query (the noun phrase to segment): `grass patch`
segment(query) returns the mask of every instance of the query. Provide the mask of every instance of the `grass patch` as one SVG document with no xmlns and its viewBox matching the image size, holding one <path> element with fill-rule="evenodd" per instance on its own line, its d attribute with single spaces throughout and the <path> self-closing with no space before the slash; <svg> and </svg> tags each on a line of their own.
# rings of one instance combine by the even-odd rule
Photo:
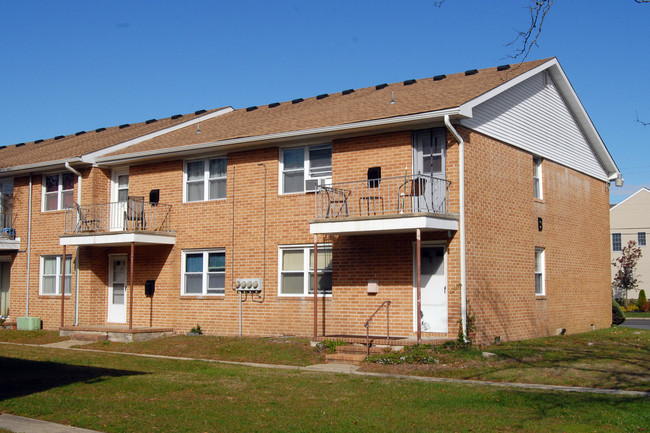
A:
<svg viewBox="0 0 650 433">
<path fill-rule="evenodd" d="M 119 343 L 106 341 L 84 346 L 86 348 L 111 351 L 186 357 L 194 358 L 263 363 L 303 366 L 324 362 L 324 356 L 311 347 L 308 340 L 302 339 L 282 337 L 276 338 L 266 338 L 199 336 L 194 336 L 176 335 L 178 336 L 164 337 L 141 342 L 127 343 Z"/>
<path fill-rule="evenodd" d="M 378 355 L 371 358 L 371 362 L 362 368 L 369 371 L 465 379 L 575 386 L 650 391 L 650 331 L 618 327 L 581 334 L 551 337 L 493 345 L 482 349 L 467 347 L 458 349 L 424 346 L 387 356 Z M 417 353 L 412 362 L 391 362 L 395 357 L 409 360 L 412 353 Z M 481 351 L 493 352 L 496 356 L 484 358 Z M 418 357 L 422 359 L 432 359 L 427 362 L 418 362 Z"/>
<path fill-rule="evenodd" d="M 18 343 L 25 344 L 48 344 L 66 340 L 70 337 L 60 337 L 57 331 L 35 330 L 31 331 L 0 329 L 0 342 Z"/>
<path fill-rule="evenodd" d="M 422 431 L 459 432 L 525 431 L 530 432 L 633 432 L 650 424 L 650 413 L 647 409 L 647 399 L 603 395 L 526 391 L 478 386 L 419 382 L 394 379 L 267 369 L 189 361 L 128 357 L 123 355 L 57 350 L 43 347 L 13 346 L 10 352 L 0 359 L 0 367 L 3 372 L 3 385 L 0 389 L 0 411 L 107 432 L 250 432 L 342 432 L 352 431 L 393 432 L 418 432 Z"/>
</svg>

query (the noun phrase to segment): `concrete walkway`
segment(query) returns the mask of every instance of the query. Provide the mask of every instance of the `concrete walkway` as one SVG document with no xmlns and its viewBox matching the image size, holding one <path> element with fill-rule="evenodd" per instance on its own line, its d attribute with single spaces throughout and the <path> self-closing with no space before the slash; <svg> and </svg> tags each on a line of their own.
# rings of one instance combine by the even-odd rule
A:
<svg viewBox="0 0 650 433">
<path fill-rule="evenodd" d="M 96 431 L 69 426 L 18 416 L 7 414 L 0 414 L 0 427 L 18 433 L 101 433 Z"/>
</svg>

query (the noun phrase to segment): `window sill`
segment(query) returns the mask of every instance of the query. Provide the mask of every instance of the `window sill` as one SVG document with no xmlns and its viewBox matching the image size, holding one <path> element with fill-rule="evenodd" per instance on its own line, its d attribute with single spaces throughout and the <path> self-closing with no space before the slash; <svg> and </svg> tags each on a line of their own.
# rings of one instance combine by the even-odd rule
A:
<svg viewBox="0 0 650 433">
<path fill-rule="evenodd" d="M 224 300 L 225 298 L 225 294 L 223 295 L 181 295 L 179 299 L 182 300 Z"/>
<path fill-rule="evenodd" d="M 41 299 L 56 299 L 60 300 L 61 299 L 61 295 L 54 295 L 50 294 L 46 295 L 40 294 L 37 296 Z M 70 299 L 73 297 L 69 294 L 68 294 L 63 297 L 66 299 Z"/>
<path fill-rule="evenodd" d="M 547 295 L 543 294 L 545 295 L 538 295 L 536 294 L 535 296 L 535 300 L 538 300 L 543 301 L 547 300 Z"/>
<path fill-rule="evenodd" d="M 314 296 L 312 295 L 288 295 L 278 294 L 276 298 L 276 299 L 281 300 L 313 300 Z M 329 294 L 327 295 L 318 295 L 318 299 L 331 299 L 333 295 Z"/>
<path fill-rule="evenodd" d="M 533 199 L 535 203 L 545 204 L 545 200 L 543 199 L 537 198 L 535 198 Z"/>
<path fill-rule="evenodd" d="M 213 203 L 224 202 L 227 200 L 227 196 L 223 198 L 214 199 L 208 200 L 201 200 L 187 201 L 183 201 L 182 204 L 184 205 L 188 204 Z"/>
</svg>

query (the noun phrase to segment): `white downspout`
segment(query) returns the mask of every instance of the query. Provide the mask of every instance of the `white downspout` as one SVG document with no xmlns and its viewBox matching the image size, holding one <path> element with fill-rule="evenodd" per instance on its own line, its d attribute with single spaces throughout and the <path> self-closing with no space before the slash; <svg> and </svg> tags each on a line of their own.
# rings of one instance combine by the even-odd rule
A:
<svg viewBox="0 0 650 433">
<path fill-rule="evenodd" d="M 460 225 L 459 229 L 460 233 L 460 256 L 461 278 L 461 319 L 463 335 L 466 341 L 467 309 L 466 271 L 466 253 L 465 230 L 465 207 L 464 202 L 465 194 L 464 171 L 464 141 L 453 126 L 450 121 L 449 115 L 444 115 L 444 122 L 447 128 L 454 136 L 458 142 L 459 146 L 459 201 Z"/>
<path fill-rule="evenodd" d="M 74 326 L 78 326 L 79 302 L 79 281 L 80 249 L 78 245 L 76 248 L 76 255 L 75 278 L 75 319 Z M 70 166 L 69 162 L 65 161 L 65 168 L 74 174 L 78 176 L 78 191 L 77 202 L 81 204 L 82 190 L 82 177 L 81 173 Z"/>
<path fill-rule="evenodd" d="M 27 246 L 27 258 L 26 273 L 27 271 L 26 281 L 27 285 L 26 290 L 26 309 L 25 316 L 29 318 L 29 308 L 30 286 L 30 274 L 31 252 L 31 233 L 32 211 L 32 198 L 33 176 L 30 172 L 29 181 L 28 208 L 28 223 Z"/>
</svg>

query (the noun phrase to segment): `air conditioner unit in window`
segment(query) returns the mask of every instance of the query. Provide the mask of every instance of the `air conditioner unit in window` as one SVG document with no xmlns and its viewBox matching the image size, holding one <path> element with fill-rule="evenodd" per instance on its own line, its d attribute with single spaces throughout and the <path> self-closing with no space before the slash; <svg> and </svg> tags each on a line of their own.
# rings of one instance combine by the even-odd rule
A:
<svg viewBox="0 0 650 433">
<path fill-rule="evenodd" d="M 332 183 L 332 179 L 328 177 L 323 177 L 325 178 L 306 179 L 305 184 L 305 190 L 308 191 L 312 192 L 316 190 L 317 186 L 324 186 L 329 185 Z"/>
</svg>

